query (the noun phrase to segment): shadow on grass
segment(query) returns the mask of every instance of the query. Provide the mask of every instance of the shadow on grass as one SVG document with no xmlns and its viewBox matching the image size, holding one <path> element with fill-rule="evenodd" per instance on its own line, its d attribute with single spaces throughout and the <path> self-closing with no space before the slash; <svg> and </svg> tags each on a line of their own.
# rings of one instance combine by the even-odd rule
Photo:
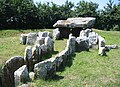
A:
<svg viewBox="0 0 120 87">
<path fill-rule="evenodd" d="M 57 71 L 60 72 L 64 71 L 65 69 L 65 67 L 71 67 L 73 63 L 73 61 L 76 55 L 74 52 L 72 55 L 68 56 L 60 66 Z"/>
<path fill-rule="evenodd" d="M 50 53 L 46 53 L 48 54 L 42 56 L 41 61 L 43 61 L 52 57 L 52 55 L 54 55 L 60 52 L 58 51 L 54 51 Z"/>
</svg>

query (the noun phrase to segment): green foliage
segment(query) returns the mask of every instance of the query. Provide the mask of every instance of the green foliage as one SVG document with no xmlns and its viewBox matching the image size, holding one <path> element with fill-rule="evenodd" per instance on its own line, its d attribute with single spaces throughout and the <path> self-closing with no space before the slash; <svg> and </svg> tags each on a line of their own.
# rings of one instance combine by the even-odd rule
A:
<svg viewBox="0 0 120 87">
<path fill-rule="evenodd" d="M 95 28 L 107 30 L 115 30 L 114 28 L 116 25 L 120 27 L 120 3 L 116 4 L 111 0 L 109 0 L 109 1 L 106 6 L 102 10 L 98 9 L 99 4 L 89 1 L 91 2 L 88 2 L 83 0 L 78 2 L 77 5 L 76 5 L 70 1 L 66 0 L 66 1 L 64 4 L 60 5 L 58 5 L 52 2 L 45 3 L 41 3 L 41 2 L 36 4 L 32 1 L 34 0 L 0 0 L 0 29 L 33 29 L 48 28 L 52 28 L 54 23 L 58 20 L 61 20 L 66 19 L 70 17 L 96 17 L 96 21 Z M 120 31 L 120 29 L 116 29 Z"/>
<path fill-rule="evenodd" d="M 76 15 L 80 17 L 82 16 L 85 17 L 92 17 L 90 16 L 95 17 L 97 16 L 97 10 L 99 5 L 96 3 L 84 1 L 80 1 L 77 5 L 75 11 L 76 9 Z"/>
</svg>

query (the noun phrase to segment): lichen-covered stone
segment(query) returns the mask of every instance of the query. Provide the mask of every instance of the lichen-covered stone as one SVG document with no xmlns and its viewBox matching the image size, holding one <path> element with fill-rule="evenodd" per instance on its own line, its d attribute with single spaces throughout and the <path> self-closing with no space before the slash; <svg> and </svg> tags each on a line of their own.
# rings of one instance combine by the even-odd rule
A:
<svg viewBox="0 0 120 87">
<path fill-rule="evenodd" d="M 14 74 L 15 86 L 16 86 L 22 83 L 27 83 L 25 82 L 29 81 L 29 74 L 27 68 L 26 64 L 25 66 L 24 64 L 23 66 L 19 68 L 19 69 L 14 72 Z"/>
<path fill-rule="evenodd" d="M 17 69 L 23 65 L 24 65 L 24 58 L 19 56 L 14 56 L 16 57 L 13 57 L 6 61 L 5 65 L 2 67 L 2 87 L 15 87 L 14 78 L 14 71 L 18 70 Z"/>
</svg>

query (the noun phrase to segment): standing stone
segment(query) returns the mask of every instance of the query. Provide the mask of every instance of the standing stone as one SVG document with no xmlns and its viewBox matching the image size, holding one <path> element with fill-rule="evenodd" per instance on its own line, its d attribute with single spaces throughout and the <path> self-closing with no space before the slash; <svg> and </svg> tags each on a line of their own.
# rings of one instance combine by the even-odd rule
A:
<svg viewBox="0 0 120 87">
<path fill-rule="evenodd" d="M 41 37 L 48 37 L 52 38 L 52 34 L 50 32 L 46 31 L 42 32 L 38 32 L 38 36 Z"/>
<path fill-rule="evenodd" d="M 21 34 L 20 41 L 21 44 L 25 45 L 26 43 L 27 38 L 28 34 Z"/>
<path fill-rule="evenodd" d="M 47 47 L 48 52 L 52 52 L 54 49 L 54 45 L 52 39 L 50 37 L 46 37 L 45 40 L 45 44 Z"/>
<path fill-rule="evenodd" d="M 5 65 L 2 67 L 2 87 L 15 87 L 14 78 L 14 71 L 18 70 L 17 69 L 23 65 L 24 65 L 24 58 L 19 56 L 14 56 L 16 57 L 13 57 L 6 61 Z"/>
<path fill-rule="evenodd" d="M 47 54 L 48 50 L 47 52 L 47 45 L 43 44 L 41 46 L 41 54 L 43 55 Z"/>
<path fill-rule="evenodd" d="M 62 56 L 60 56 L 59 54 L 55 56 L 56 69 L 57 70 L 59 70 L 63 61 Z"/>
<path fill-rule="evenodd" d="M 24 64 L 23 66 L 19 68 L 19 69 L 14 72 L 14 76 L 15 80 L 14 78 L 15 82 L 15 86 L 19 85 L 21 83 L 27 83 L 25 82 L 29 81 L 29 74 L 27 68 L 26 64 L 25 66 Z"/>
<path fill-rule="evenodd" d="M 84 38 L 88 37 L 87 36 L 86 32 L 84 31 L 86 30 L 81 30 L 79 37 Z"/>
<path fill-rule="evenodd" d="M 37 33 L 29 33 L 27 37 L 27 42 L 26 43 L 27 45 L 31 45 L 35 43 L 37 38 Z"/>
<path fill-rule="evenodd" d="M 86 36 L 89 37 L 89 33 L 93 32 L 92 31 L 92 29 L 85 29 Z"/>
<path fill-rule="evenodd" d="M 100 36 L 98 37 L 99 41 L 99 47 L 105 47 L 105 39 L 102 37 Z"/>
<path fill-rule="evenodd" d="M 41 45 L 45 43 L 45 37 L 37 37 L 36 43 L 34 44 L 40 44 Z"/>
<path fill-rule="evenodd" d="M 79 51 L 89 51 L 89 40 L 86 38 L 77 37 L 76 40 L 76 50 Z"/>
<path fill-rule="evenodd" d="M 24 59 L 28 69 L 28 71 L 32 71 L 33 70 L 33 66 L 32 53 L 32 47 L 31 46 L 27 46 L 25 50 L 24 57 Z"/>
<path fill-rule="evenodd" d="M 99 47 L 99 55 L 104 56 L 106 56 L 106 48 L 104 47 Z"/>
<path fill-rule="evenodd" d="M 59 28 L 57 28 L 53 30 L 53 36 L 54 40 L 59 40 L 60 38 L 60 33 Z"/>
<path fill-rule="evenodd" d="M 34 69 L 35 75 L 38 77 L 36 78 L 46 79 L 51 77 L 55 75 L 56 67 L 55 63 L 55 59 L 54 58 L 50 58 L 50 59 L 40 62 L 34 65 Z"/>
<path fill-rule="evenodd" d="M 105 39 L 103 37 L 99 36 L 99 50 L 98 54 L 102 56 L 106 56 L 106 52 L 105 43 Z"/>
<path fill-rule="evenodd" d="M 32 50 L 32 56 L 34 63 L 39 62 L 41 57 L 41 46 L 39 44 L 35 44 Z"/>
<path fill-rule="evenodd" d="M 89 37 L 89 46 L 92 47 L 93 45 L 97 45 L 98 41 L 98 34 L 94 32 L 90 32 L 89 35 L 88 39 Z"/>
</svg>

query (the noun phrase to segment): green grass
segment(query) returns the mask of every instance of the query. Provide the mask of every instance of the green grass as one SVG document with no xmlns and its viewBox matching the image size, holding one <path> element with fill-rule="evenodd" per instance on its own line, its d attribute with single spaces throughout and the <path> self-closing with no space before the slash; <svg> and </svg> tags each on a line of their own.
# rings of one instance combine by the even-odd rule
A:
<svg viewBox="0 0 120 87">
<path fill-rule="evenodd" d="M 52 78 L 54 79 L 46 80 L 46 81 L 38 79 L 30 83 L 31 85 L 32 83 L 32 87 L 72 87 L 120 87 L 120 48 L 118 49 L 113 49 L 106 53 L 109 55 L 104 57 L 98 56 L 98 50 L 96 49 L 90 49 L 90 52 L 83 51 L 83 52 L 73 54 L 69 59 L 71 60 L 66 63 L 66 67 L 61 71 L 56 73 L 56 77 Z M 8 31 L 3 30 L 5 31 L 0 31 L 0 65 L 4 63 L 5 61 L 6 60 L 13 56 L 18 55 L 19 55 L 23 56 L 24 52 L 24 50 L 26 46 L 24 45 L 19 44 L 19 41 L 20 33 L 25 32 L 23 33 L 27 33 L 31 31 L 31 30 L 18 31 L 12 30 L 13 31 L 8 30 Z M 109 31 L 93 30 L 96 32 L 100 35 L 104 37 L 105 37 L 106 43 L 107 44 L 118 44 L 120 47 L 120 32 L 113 31 Z M 55 51 L 52 56 L 61 51 L 65 48 L 66 44 L 66 40 L 67 39 L 58 41 L 60 40 L 55 41 Z M 37 30 L 35 30 L 31 32 L 35 32 Z M 7 33 L 7 34 L 5 33 L 6 31 Z"/>
</svg>

